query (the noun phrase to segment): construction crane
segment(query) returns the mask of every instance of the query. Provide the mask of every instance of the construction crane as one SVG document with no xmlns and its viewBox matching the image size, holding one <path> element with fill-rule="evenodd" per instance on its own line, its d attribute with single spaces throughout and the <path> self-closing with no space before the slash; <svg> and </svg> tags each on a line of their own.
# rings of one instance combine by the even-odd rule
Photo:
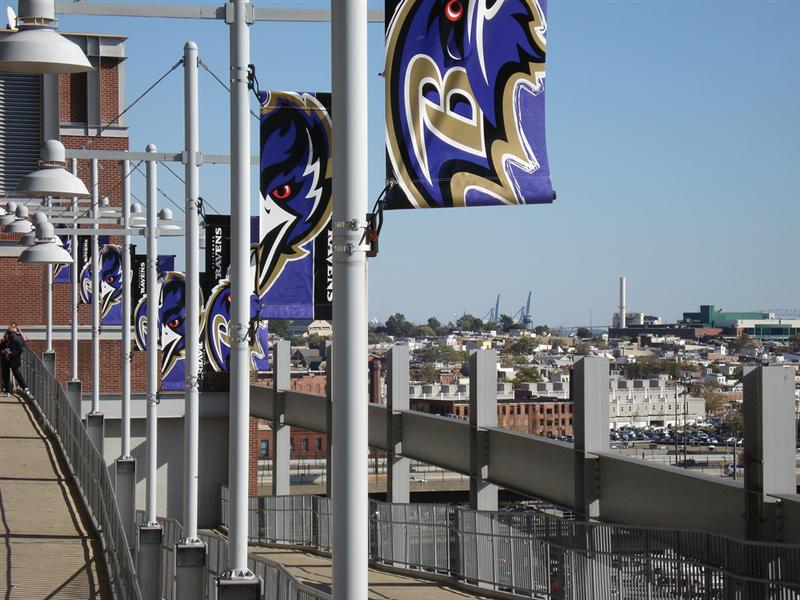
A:
<svg viewBox="0 0 800 600">
<path fill-rule="evenodd" d="M 532 293 L 529 291 L 526 304 L 521 307 L 512 317 L 513 321 L 524 325 L 526 329 L 533 329 L 533 319 L 531 311 Z"/>
<path fill-rule="evenodd" d="M 500 316 L 500 294 L 498 294 L 494 308 L 490 308 L 490 309 L 487 313 L 483 315 L 482 320 L 488 322 L 495 323 L 499 322 Z"/>
</svg>

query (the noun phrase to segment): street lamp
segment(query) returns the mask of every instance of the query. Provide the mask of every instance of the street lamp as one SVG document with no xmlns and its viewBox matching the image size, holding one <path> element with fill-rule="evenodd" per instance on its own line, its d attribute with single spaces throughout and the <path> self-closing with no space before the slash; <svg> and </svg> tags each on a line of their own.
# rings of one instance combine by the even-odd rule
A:
<svg viewBox="0 0 800 600">
<path fill-rule="evenodd" d="M 38 169 L 24 176 L 15 188 L 15 195 L 22 195 L 38 197 L 55 197 L 62 198 L 81 197 L 85 198 L 91 196 L 86 187 L 80 179 L 66 170 L 66 153 L 63 144 L 56 140 L 47 140 L 41 148 L 41 158 Z"/>
<path fill-rule="evenodd" d="M 11 223 L 16 219 L 15 214 L 17 206 L 15 202 L 11 201 L 6 203 L 6 205 L 2 215 L 0 215 L 0 226 L 4 226 Z"/>
<path fill-rule="evenodd" d="M 31 232 L 33 228 L 32 223 L 28 220 L 29 212 L 27 206 L 21 205 L 16 208 L 14 220 L 3 227 L 3 232 L 13 234 L 26 234 Z"/>
<path fill-rule="evenodd" d="M 54 0 L 19 0 L 18 6 L 19 16 L 17 20 L 18 30 L 0 37 L 0 71 L 44 74 L 63 73 L 78 73 L 94 70 L 79 46 L 63 37 L 56 31 L 55 4 Z"/>
<path fill-rule="evenodd" d="M 36 235 L 34 244 L 22 252 L 19 257 L 18 262 L 25 264 L 71 264 L 73 260 L 69 253 L 57 244 L 54 226 L 44 218 L 36 227 Z"/>
</svg>

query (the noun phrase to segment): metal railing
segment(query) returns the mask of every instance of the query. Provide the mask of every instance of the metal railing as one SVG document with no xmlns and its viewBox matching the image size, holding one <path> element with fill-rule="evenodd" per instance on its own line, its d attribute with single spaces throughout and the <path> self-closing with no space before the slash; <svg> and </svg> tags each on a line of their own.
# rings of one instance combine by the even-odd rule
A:
<svg viewBox="0 0 800 600">
<path fill-rule="evenodd" d="M 105 462 L 92 443 L 78 415 L 71 406 L 65 393 L 58 382 L 32 351 L 26 348 L 21 361 L 22 371 L 33 398 L 33 403 L 41 414 L 45 427 L 59 446 L 101 540 L 111 585 L 115 598 L 122 600 L 140 600 L 141 596 L 132 559 Z"/>
<path fill-rule="evenodd" d="M 281 564 L 262 555 L 249 555 L 248 560 L 248 567 L 261 581 L 261 600 L 330 600 L 330 595 L 304 584 L 298 580 Z M 216 598 L 216 579 L 227 570 L 227 557 L 228 543 L 225 537 L 214 532 L 199 532 L 199 537 L 207 546 L 206 565 L 204 571 L 204 596 L 197 600 L 212 600 Z M 161 597 L 165 600 L 174 600 L 174 588 L 173 584 L 175 563 L 174 555 L 175 545 L 182 537 L 182 525 L 174 519 L 158 518 L 162 528 L 161 566 Z M 145 521 L 144 511 L 136 511 L 136 525 L 143 525 Z"/>
<path fill-rule="evenodd" d="M 432 574 L 448 577 L 459 584 L 497 590 L 526 597 L 565 600 L 590 598 L 597 599 L 800 599 L 800 546 L 748 542 L 706 532 L 633 527 L 576 521 L 536 511 L 487 512 L 436 504 L 392 504 L 370 501 L 370 558 L 373 563 L 414 570 L 421 576 Z M 300 545 L 324 552 L 331 551 L 331 504 L 329 498 L 310 496 L 250 497 L 249 535 L 255 543 Z M 223 524 L 227 522 L 227 489 L 221 489 L 221 513 Z"/>
</svg>

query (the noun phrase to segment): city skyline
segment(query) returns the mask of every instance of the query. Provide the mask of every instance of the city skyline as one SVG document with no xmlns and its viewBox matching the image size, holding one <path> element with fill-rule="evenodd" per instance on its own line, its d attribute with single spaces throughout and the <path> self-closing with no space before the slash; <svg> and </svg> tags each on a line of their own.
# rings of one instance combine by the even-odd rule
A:
<svg viewBox="0 0 800 600">
<path fill-rule="evenodd" d="M 554 326 L 589 325 L 609 324 L 617 305 L 617 277 L 628 276 L 628 309 L 659 315 L 669 322 L 704 303 L 735 310 L 799 307 L 800 281 L 790 275 L 796 267 L 792 213 L 797 204 L 800 119 L 795 111 L 800 93 L 800 70 L 788 68 L 800 42 L 800 4 L 766 1 L 748 15 L 747 31 L 760 32 L 758 46 L 741 41 L 742 15 L 721 3 L 591 3 L 550 1 L 548 31 L 547 124 L 551 169 L 558 200 L 548 206 L 432 211 L 398 211 L 387 214 L 378 257 L 370 260 L 370 318 L 400 313 L 418 323 L 433 315 L 446 322 L 464 311 L 482 317 L 501 293 L 501 313 L 514 314 L 533 290 L 533 321 Z M 183 41 L 196 39 L 204 62 L 222 79 L 227 72 L 227 31 L 215 23 L 64 17 L 61 31 L 88 30 L 127 35 L 127 103 L 132 100 L 180 58 Z M 263 88 L 329 91 L 329 26 L 325 25 L 257 24 L 252 32 L 253 56 Z M 153 142 L 162 149 L 179 150 L 183 142 L 180 73 L 169 77 L 127 114 L 133 151 Z M 382 26 L 370 25 L 370 193 L 375 199 L 384 185 L 383 134 Z M 221 86 L 201 70 L 201 147 L 208 153 L 227 152 L 227 97 Z M 202 195 L 223 213 L 227 210 L 227 173 L 224 167 L 204 167 L 201 172 Z M 183 196 L 180 182 L 162 168 L 160 184 L 179 204 Z M 181 256 L 181 240 L 165 247 Z M 142 179 L 134 179 L 134 193 L 141 197 Z"/>
</svg>

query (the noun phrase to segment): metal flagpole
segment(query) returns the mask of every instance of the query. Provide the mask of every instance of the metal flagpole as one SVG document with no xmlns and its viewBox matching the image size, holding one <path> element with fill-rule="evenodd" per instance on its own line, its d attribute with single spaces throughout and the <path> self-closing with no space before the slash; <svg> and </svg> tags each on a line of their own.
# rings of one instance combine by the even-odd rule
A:
<svg viewBox="0 0 800 600">
<path fill-rule="evenodd" d="M 360 244 L 367 210 L 367 5 L 364 1 L 346 0 L 332 3 L 333 164 L 333 287 L 336 297 L 333 303 L 333 379 L 332 383 L 333 447 L 332 493 L 333 497 L 333 599 L 338 600 L 366 600 L 368 589 L 368 532 L 366 515 L 368 511 L 368 473 L 367 320 L 366 253 Z"/>
<path fill-rule="evenodd" d="M 185 169 L 185 338 L 186 342 L 185 363 L 184 463 L 183 480 L 183 538 L 176 546 L 176 600 L 193 600 L 203 595 L 203 570 L 206 548 L 197 535 L 198 504 L 199 400 L 200 305 L 199 264 L 199 124 L 198 69 L 198 48 L 196 43 L 189 41 L 184 46 L 185 151 L 184 155 Z"/>
<path fill-rule="evenodd" d="M 73 262 L 69 267 L 70 271 L 71 295 L 71 378 L 67 385 L 70 404 L 78 415 L 82 417 L 81 399 L 82 395 L 81 384 L 78 373 L 78 361 L 79 295 L 78 281 L 80 276 L 80 268 L 78 246 L 78 237 L 75 233 L 71 238 L 71 251 Z M 72 197 L 73 228 L 77 230 L 78 226 L 78 197 Z M 71 163 L 71 171 L 73 175 L 78 176 L 77 159 L 72 158 Z"/>
<path fill-rule="evenodd" d="M 230 497 L 230 523 L 227 580 L 231 581 L 251 579 L 257 587 L 257 582 L 247 567 L 248 525 L 248 491 L 249 363 L 248 330 L 251 287 L 249 279 L 250 265 L 249 257 L 250 235 L 250 125 L 248 80 L 249 48 L 248 12 L 252 18 L 252 4 L 244 0 L 232 0 L 229 4 L 233 18 L 230 28 L 231 129 L 231 293 L 232 301 L 230 327 L 231 335 L 229 465 Z M 220 579 L 221 586 L 228 585 Z"/>
<path fill-rule="evenodd" d="M 185 332 L 186 346 L 185 363 L 184 480 L 184 497 L 183 524 L 185 541 L 199 541 L 197 534 L 197 505 L 199 401 L 198 387 L 199 361 L 199 320 L 200 316 L 199 295 L 199 224 L 198 217 L 199 175 L 198 158 L 199 146 L 198 83 L 198 48 L 194 42 L 188 42 L 184 48 L 185 134 L 185 185 L 186 189 L 185 206 L 185 301 L 186 309 Z"/>
<path fill-rule="evenodd" d="M 91 242 L 91 284 L 92 306 L 92 406 L 91 411 L 86 418 L 87 431 L 98 452 L 103 456 L 104 430 L 104 424 L 103 415 L 100 410 L 100 344 L 99 335 L 100 331 L 99 274 L 99 226 L 97 222 L 99 214 L 99 190 L 98 159 L 91 159 L 92 209 L 91 213 L 94 220 Z"/>
<path fill-rule="evenodd" d="M 147 427 L 147 466 L 146 489 L 146 521 L 149 526 L 157 525 L 156 507 L 157 475 L 157 427 L 158 351 L 160 335 L 158 320 L 158 299 L 157 262 L 158 258 L 157 239 L 157 161 L 147 161 L 146 170 L 147 190 L 146 194 L 147 214 L 146 226 L 147 238 L 147 264 L 146 281 L 147 303 L 146 339 L 147 347 L 147 411 L 146 415 Z M 156 152 L 156 146 L 151 144 L 146 147 L 147 152 Z"/>
</svg>

